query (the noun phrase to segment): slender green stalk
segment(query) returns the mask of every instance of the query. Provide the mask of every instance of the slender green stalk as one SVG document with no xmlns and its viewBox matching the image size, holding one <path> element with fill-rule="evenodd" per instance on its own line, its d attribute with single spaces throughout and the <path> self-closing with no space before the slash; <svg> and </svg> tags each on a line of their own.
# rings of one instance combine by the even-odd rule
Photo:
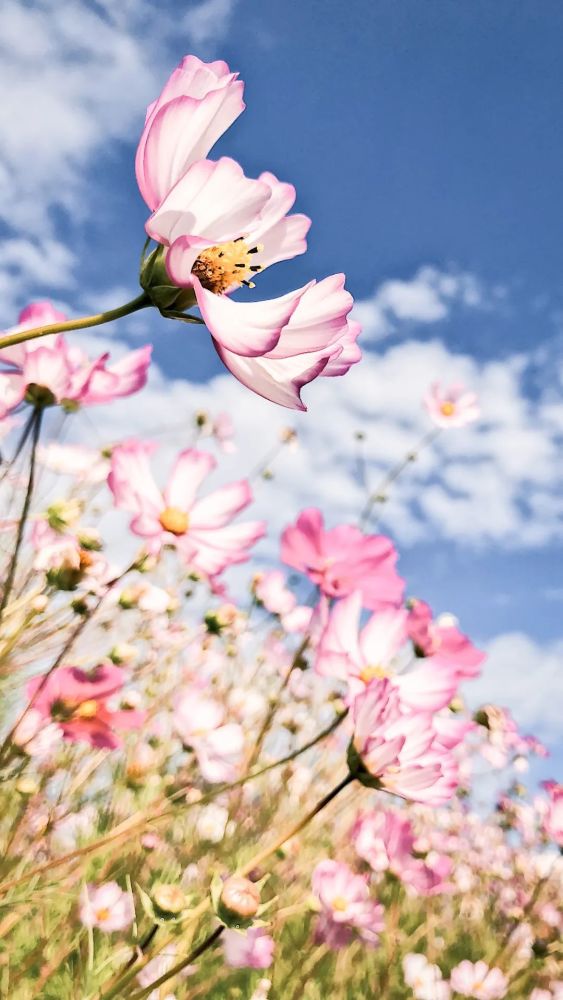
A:
<svg viewBox="0 0 563 1000">
<path fill-rule="evenodd" d="M 353 774 L 348 773 L 335 787 L 318 801 L 315 806 L 294 825 L 287 829 L 273 842 L 253 856 L 250 860 L 237 870 L 236 875 L 247 876 L 249 872 L 256 868 L 278 851 L 285 843 L 297 835 L 345 788 L 356 779 Z M 215 943 L 225 929 L 221 925 L 208 935 L 188 956 L 177 963 L 167 972 L 140 991 L 131 995 L 130 1000 L 143 1000 L 151 993 L 191 964 Z M 117 983 L 113 992 L 102 996 L 99 1000 L 111 1000 L 118 995 L 115 990 L 122 985 Z"/>
<path fill-rule="evenodd" d="M 385 503 L 388 498 L 389 489 L 409 465 L 417 460 L 421 452 L 434 441 L 440 432 L 441 428 L 433 428 L 411 449 L 404 456 L 383 478 L 377 488 L 370 494 L 360 515 L 360 527 L 365 528 L 370 519 L 375 505 Z"/>
<path fill-rule="evenodd" d="M 117 308 L 93 315 L 19 331 L 0 338 L 0 350 L 21 343 L 48 335 L 84 329 L 105 324 L 124 317 L 151 305 L 151 300 L 144 291 L 141 295 Z"/>
<path fill-rule="evenodd" d="M 14 583 L 18 562 L 21 547 L 32 498 L 34 486 L 37 448 L 41 429 L 42 416 L 43 412 L 42 408 L 36 408 L 32 428 L 32 445 L 30 458 L 28 479 L 25 497 L 20 518 L 13 552 L 3 590 L 2 598 L 0 602 L 0 621 L 8 603 Z"/>
</svg>

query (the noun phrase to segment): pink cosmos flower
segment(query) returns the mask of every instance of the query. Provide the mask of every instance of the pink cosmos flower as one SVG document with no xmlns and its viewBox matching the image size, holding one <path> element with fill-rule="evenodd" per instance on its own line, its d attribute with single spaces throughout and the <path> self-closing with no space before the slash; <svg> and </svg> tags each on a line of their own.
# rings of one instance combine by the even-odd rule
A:
<svg viewBox="0 0 563 1000">
<path fill-rule="evenodd" d="M 223 63 L 204 64 L 189 55 L 175 72 L 156 102 L 150 106 L 136 158 L 137 177 L 142 195 L 153 212 L 146 225 L 147 234 L 164 248 L 164 263 L 171 282 L 178 287 L 191 289 L 221 359 L 239 381 L 264 397 L 291 408 L 305 409 L 300 397 L 302 387 L 319 375 L 342 375 L 361 357 L 355 342 L 360 331 L 358 323 L 346 321 L 353 302 L 339 274 L 266 302 L 233 302 L 227 296 L 243 284 L 254 288 L 252 278 L 266 267 L 305 252 L 310 219 L 301 214 L 287 215 L 295 200 L 295 189 L 266 171 L 257 179 L 246 178 L 238 163 L 225 157 L 216 162 L 204 159 L 212 145 L 242 111 L 242 85 Z"/>
<path fill-rule="evenodd" d="M 427 712 L 406 713 L 396 688 L 386 679 L 372 681 L 356 698 L 352 707 L 354 734 L 351 749 L 351 762 L 354 770 L 354 753 L 369 774 L 376 779 L 378 786 L 404 798 L 439 806 L 450 799 L 459 781 L 457 762 L 449 748 L 444 747 L 434 726 L 432 716 Z"/>
<path fill-rule="evenodd" d="M 231 454 L 237 452 L 237 447 L 234 441 L 234 427 L 233 422 L 228 413 L 222 412 L 217 415 L 212 424 L 212 435 L 219 445 L 222 451 L 226 454 Z"/>
<path fill-rule="evenodd" d="M 174 725 L 184 744 L 194 751 L 203 777 L 208 783 L 231 782 L 236 779 L 244 747 L 244 739 L 242 727 L 235 723 L 224 724 L 224 708 L 219 702 L 204 696 L 193 690 L 189 690 L 179 697 L 173 712 Z"/>
<path fill-rule="evenodd" d="M 554 781 L 545 781 L 542 786 L 547 790 L 550 802 L 548 810 L 544 818 L 543 825 L 543 829 L 547 836 L 560 846 L 563 847 L 563 785 L 559 784 Z"/>
<path fill-rule="evenodd" d="M 238 80 L 238 73 L 231 73 L 227 64 L 221 61 L 205 63 L 193 55 L 187 55 L 171 75 L 158 98 L 148 107 L 144 129 L 137 150 L 135 168 L 140 191 L 149 208 L 154 211 L 192 164 L 206 157 L 214 144 L 244 110 L 243 93 L 245 84 Z"/>
<path fill-rule="evenodd" d="M 398 606 L 401 602 L 405 583 L 396 573 L 397 552 L 392 542 L 383 535 L 365 535 L 355 526 L 343 525 L 328 531 L 324 528 L 323 516 L 317 508 L 306 508 L 299 516 L 296 523 L 287 527 L 283 533 L 281 541 L 281 559 L 288 565 L 306 574 L 312 582 L 318 586 L 323 594 L 330 598 L 344 597 L 357 590 L 361 592 L 363 606 L 373 610 L 390 606 Z"/>
<path fill-rule="evenodd" d="M 60 727 L 65 738 L 71 741 L 84 741 L 93 746 L 111 749 L 121 746 L 122 741 L 114 729 L 138 729 L 144 722 L 146 713 L 135 710 L 112 710 L 107 701 L 122 689 L 125 677 L 121 669 L 111 664 L 103 663 L 88 672 L 76 667 L 59 667 L 50 674 L 45 683 L 42 675 L 31 678 L 26 687 L 28 696 L 32 701 L 32 708 L 41 715 L 46 722 L 56 722 Z"/>
<path fill-rule="evenodd" d="M 235 516 L 251 503 L 252 496 L 249 484 L 243 480 L 218 489 L 201 499 L 195 497 L 203 481 L 216 466 L 216 461 L 210 454 L 190 448 L 179 454 L 164 492 L 157 487 L 148 461 L 155 448 L 153 444 L 132 440 L 113 449 L 109 484 L 116 506 L 132 512 L 131 530 L 145 539 L 146 548 L 152 554 L 158 554 L 163 545 L 173 545 L 190 566 L 210 577 L 215 577 L 227 567 L 248 559 L 248 550 L 264 533 L 264 523 L 255 521 L 236 525 L 230 524 Z"/>
<path fill-rule="evenodd" d="M 402 961 L 405 983 L 412 988 L 415 1000 L 449 1000 L 451 993 L 448 983 L 443 981 L 442 974 L 438 966 L 428 962 L 426 956 L 416 953 L 406 954 Z"/>
<path fill-rule="evenodd" d="M 465 390 L 464 386 L 460 384 L 454 384 L 442 391 L 439 381 L 435 382 L 425 396 L 423 401 L 426 409 L 435 425 L 441 428 L 462 427 L 478 419 L 480 415 L 480 410 L 476 394 Z"/>
<path fill-rule="evenodd" d="M 81 481 L 92 483 L 100 483 L 106 479 L 110 469 L 109 461 L 102 454 L 99 450 L 79 445 L 61 444 L 51 440 L 47 445 L 38 447 L 38 461 L 47 468 L 59 474 L 72 476 Z"/>
<path fill-rule="evenodd" d="M 476 648 L 467 637 L 457 627 L 455 620 L 450 616 L 446 615 L 434 620 L 431 609 L 427 603 L 419 599 L 412 599 L 408 601 L 409 609 L 407 629 L 418 656 L 430 658 L 433 663 L 455 670 L 459 679 L 479 676 L 481 665 L 486 658 L 486 654 Z"/>
<path fill-rule="evenodd" d="M 121 931 L 125 930 L 132 924 L 134 917 L 134 906 L 130 894 L 122 890 L 114 880 L 97 886 L 90 884 L 84 887 L 81 894 L 80 913 L 80 919 L 83 925 L 90 928 L 94 927 L 106 932 Z"/>
<path fill-rule="evenodd" d="M 375 872 L 390 871 L 403 881 L 406 885 L 419 895 L 432 895 L 446 890 L 447 886 L 445 879 L 451 874 L 452 862 L 448 856 L 429 857 L 428 862 L 413 854 L 415 847 L 415 837 L 412 825 L 407 818 L 389 810 L 374 811 L 358 815 L 351 832 L 357 854 L 368 862 Z"/>
<path fill-rule="evenodd" d="M 490 969 L 486 963 L 482 961 L 475 963 L 464 960 L 452 970 L 450 977 L 450 984 L 452 989 L 464 996 L 470 997 L 476 1000 L 502 1000 L 506 995 L 509 986 L 508 979 L 500 969 L 495 967 Z"/>
<path fill-rule="evenodd" d="M 401 667 L 413 666 L 406 647 L 407 633 L 407 613 L 405 609 L 391 608 L 373 614 L 363 629 L 359 629 L 363 595 L 358 590 L 337 603 L 331 611 L 328 624 L 321 637 L 316 660 L 316 671 L 323 675 L 335 676 L 347 681 L 349 699 L 353 700 L 374 678 L 388 677 L 393 685 L 399 689 L 403 703 L 414 710 L 436 711 L 448 705 L 457 689 L 458 684 L 455 672 L 430 664 L 417 665 L 400 673 Z"/>
<path fill-rule="evenodd" d="M 226 929 L 223 934 L 223 949 L 225 961 L 228 966 L 235 968 L 244 968 L 261 969 L 268 968 L 272 963 L 275 944 L 273 939 L 263 927 L 251 927 L 247 930 L 242 931 Z"/>
<path fill-rule="evenodd" d="M 345 863 L 332 860 L 324 860 L 316 865 L 312 877 L 312 888 L 322 907 L 321 919 L 316 935 L 332 947 L 340 947 L 349 941 L 353 930 L 357 931 L 365 942 L 375 946 L 378 942 L 378 933 L 384 928 L 383 907 L 370 897 L 369 889 L 365 877 L 355 874 Z"/>
<path fill-rule="evenodd" d="M 83 405 L 101 404 L 139 391 L 146 383 L 152 347 L 148 345 L 130 353 L 113 365 L 107 365 L 109 354 L 105 353 L 92 362 L 77 346 L 69 346 L 62 335 L 52 335 L 37 341 L 29 341 L 0 350 L 0 363 L 4 366 L 0 373 L 0 419 L 15 409 L 24 401 L 39 402 L 44 406 L 58 404 L 70 409 Z M 12 332 L 66 319 L 48 303 L 35 303 L 20 312 L 18 324 Z"/>
</svg>

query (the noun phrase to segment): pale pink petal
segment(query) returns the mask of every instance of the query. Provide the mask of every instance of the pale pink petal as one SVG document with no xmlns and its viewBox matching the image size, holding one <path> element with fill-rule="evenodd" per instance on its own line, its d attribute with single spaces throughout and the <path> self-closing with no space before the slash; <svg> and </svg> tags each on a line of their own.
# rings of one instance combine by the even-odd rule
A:
<svg viewBox="0 0 563 1000">
<path fill-rule="evenodd" d="M 216 295 L 202 287 L 199 281 L 194 277 L 193 284 L 199 308 L 206 324 L 214 339 L 223 349 L 244 357 L 255 357 L 266 354 L 276 346 L 283 330 L 309 287 L 308 285 L 278 298 L 256 302 L 235 302 L 225 295 Z"/>
<path fill-rule="evenodd" d="M 193 530 L 224 527 L 228 523 L 252 501 L 252 492 L 247 481 L 243 480 L 228 485 L 217 490 L 196 502 L 190 510 L 190 525 Z"/>
<path fill-rule="evenodd" d="M 164 492 L 164 496 L 167 506 L 177 508 L 184 511 L 189 511 L 193 504 L 198 490 L 204 480 L 216 466 L 216 460 L 211 454 L 193 449 L 187 449 L 180 453 L 173 468 L 168 484 Z"/>
</svg>

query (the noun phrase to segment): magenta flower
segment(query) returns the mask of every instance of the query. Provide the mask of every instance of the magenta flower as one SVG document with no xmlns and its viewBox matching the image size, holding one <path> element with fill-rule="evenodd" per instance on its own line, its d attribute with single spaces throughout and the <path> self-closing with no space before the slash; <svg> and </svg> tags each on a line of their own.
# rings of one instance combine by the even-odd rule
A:
<svg viewBox="0 0 563 1000">
<path fill-rule="evenodd" d="M 218 701 L 203 696 L 193 689 L 182 694 L 176 702 L 173 715 L 175 728 L 185 745 L 194 751 L 203 777 L 208 783 L 231 782 L 236 779 L 244 747 L 244 739 L 242 727 L 235 723 L 224 723 L 224 710 Z"/>
<path fill-rule="evenodd" d="M 252 496 L 248 482 L 242 480 L 216 490 L 200 500 L 196 495 L 203 481 L 216 466 L 216 461 L 210 454 L 190 448 L 179 454 L 164 492 L 160 491 L 153 477 L 149 460 L 155 445 L 132 440 L 117 447 L 112 452 L 111 470 L 108 480 L 117 507 L 130 511 L 134 516 L 130 526 L 134 533 L 144 538 L 147 551 L 158 555 L 163 545 L 173 545 L 188 564 L 198 571 L 212 578 L 229 566 L 247 560 L 249 547 L 264 535 L 264 523 L 256 521 L 233 525 L 231 520 L 251 502 Z"/>
<path fill-rule="evenodd" d="M 477 394 L 467 391 L 462 384 L 454 384 L 442 391 L 440 383 L 436 382 L 430 388 L 423 400 L 426 409 L 435 425 L 441 428 L 462 427 L 478 419 L 480 415 Z"/>
<path fill-rule="evenodd" d="M 486 658 L 486 654 L 476 648 L 471 642 L 457 627 L 455 620 L 446 615 L 434 620 L 431 609 L 427 603 L 418 599 L 413 599 L 408 602 L 409 610 L 407 629 L 418 656 L 430 658 L 432 663 L 455 670 L 459 679 L 479 676 L 481 665 Z"/>
<path fill-rule="evenodd" d="M 352 772 L 365 784 L 373 784 L 401 797 L 433 805 L 440 805 L 450 799 L 459 781 L 458 768 L 450 749 L 444 746 L 433 724 L 432 715 L 426 712 L 408 713 L 402 704 L 397 689 L 386 679 L 381 681 L 373 680 L 355 700 L 352 707 L 354 734 L 349 753 L 349 760 Z"/>
<path fill-rule="evenodd" d="M 231 929 L 226 929 L 223 934 L 223 949 L 225 961 L 228 966 L 235 968 L 244 968 L 261 969 L 268 968 L 272 963 L 275 944 L 273 939 L 263 927 L 251 927 L 247 930 L 242 931 Z"/>
<path fill-rule="evenodd" d="M 33 699 L 33 709 L 41 715 L 46 723 L 57 722 L 66 740 L 88 742 L 91 746 L 113 749 L 121 746 L 122 741 L 114 730 L 138 729 L 145 721 L 145 713 L 137 710 L 113 710 L 107 701 L 122 689 L 125 677 L 121 669 L 111 664 L 99 664 L 90 673 L 76 667 L 59 667 L 50 674 L 45 682 L 42 675 L 31 678 L 26 688 L 29 699 Z"/>
<path fill-rule="evenodd" d="M 148 107 L 144 129 L 138 146 L 135 163 L 137 180 L 142 195 L 151 211 L 155 210 L 192 164 L 206 157 L 214 144 L 244 110 L 243 93 L 245 84 L 237 79 L 239 73 L 231 73 L 226 63 L 221 61 L 206 64 L 194 55 L 187 55 L 171 75 L 158 98 Z"/>
<path fill-rule="evenodd" d="M 345 863 L 327 859 L 317 864 L 312 874 L 312 889 L 322 908 L 321 919 L 317 928 L 316 937 L 324 941 L 331 947 L 341 947 L 350 940 L 353 931 L 357 931 L 364 941 L 372 945 L 378 944 L 378 934 L 384 928 L 383 907 L 371 898 L 366 878 L 355 874 Z"/>
<path fill-rule="evenodd" d="M 451 971 L 450 978 L 451 988 L 463 996 L 474 998 L 478 1000 L 502 1000 L 507 994 L 509 985 L 507 977 L 498 967 L 491 968 L 483 961 L 473 963 L 465 959 Z"/>
<path fill-rule="evenodd" d="M 163 259 L 167 275 L 174 287 L 190 289 L 220 357 L 239 381 L 264 397 L 291 408 L 305 409 L 299 394 L 303 386 L 320 375 L 343 375 L 361 356 L 355 342 L 361 329 L 356 322 L 347 322 L 353 299 L 344 289 L 343 275 L 334 275 L 319 283 L 313 282 L 282 297 L 262 302 L 233 302 L 228 296 L 243 285 L 254 287 L 253 277 L 267 267 L 305 252 L 310 219 L 302 214 L 288 215 L 296 198 L 295 188 L 266 171 L 257 179 L 247 178 L 238 163 L 225 157 L 215 161 L 204 159 L 214 143 L 243 110 L 242 85 L 223 63 L 204 64 L 189 55 L 174 73 L 157 101 L 150 106 L 137 154 L 137 176 L 142 195 L 153 212 L 146 225 L 147 234 L 164 248 Z M 161 288 L 166 279 L 159 272 L 158 284 Z"/>
<path fill-rule="evenodd" d="M 83 888 L 81 895 L 80 914 L 80 920 L 85 927 L 94 927 L 106 932 L 121 931 L 126 930 L 134 920 L 134 905 L 130 894 L 122 890 L 116 882 L 112 881 L 98 886 L 89 884 Z"/>
<path fill-rule="evenodd" d="M 319 644 L 316 663 L 316 671 L 323 675 L 335 676 L 347 681 L 349 699 L 353 700 L 374 679 L 388 678 L 399 691 L 403 703 L 414 710 L 436 711 L 449 704 L 458 686 L 456 672 L 431 664 L 409 661 L 406 645 L 407 635 L 406 627 L 407 613 L 405 609 L 391 608 L 373 614 L 363 629 L 359 629 L 362 606 L 361 593 L 357 591 L 337 603 L 333 608 Z"/>
<path fill-rule="evenodd" d="M 0 419 L 15 409 L 25 400 L 45 406 L 58 404 L 72 410 L 79 406 L 105 403 L 117 398 L 127 396 L 141 389 L 146 383 L 152 347 L 148 345 L 130 353 L 113 365 L 107 365 L 109 354 L 102 354 L 93 362 L 78 348 L 68 345 L 62 335 L 52 335 L 37 341 L 29 341 L 0 350 L 0 364 L 4 366 L 0 373 Z M 47 303 L 34 303 L 20 313 L 19 322 L 12 332 L 42 324 L 50 324 L 66 318 Z"/>
<path fill-rule="evenodd" d="M 397 552 L 392 542 L 383 535 L 365 535 L 353 525 L 342 525 L 329 531 L 325 530 L 322 513 L 314 508 L 308 508 L 299 515 L 297 522 L 284 530 L 281 541 L 281 559 L 288 565 L 306 574 L 312 582 L 318 586 L 323 594 L 330 598 L 344 597 L 359 589 L 361 593 L 363 606 L 372 610 L 400 605 L 404 589 L 404 582 L 396 573 Z"/>
</svg>

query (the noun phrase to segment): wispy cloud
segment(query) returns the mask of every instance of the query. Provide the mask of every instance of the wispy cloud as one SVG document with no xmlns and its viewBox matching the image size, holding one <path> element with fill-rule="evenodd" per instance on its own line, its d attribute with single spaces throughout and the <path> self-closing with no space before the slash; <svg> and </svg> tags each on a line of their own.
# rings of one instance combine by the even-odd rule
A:
<svg viewBox="0 0 563 1000">
<path fill-rule="evenodd" d="M 470 273 L 452 269 L 444 270 L 428 265 L 419 268 L 410 280 L 389 279 L 383 282 L 369 299 L 358 302 L 355 307 L 355 316 L 363 325 L 365 339 L 379 340 L 395 332 L 406 324 L 432 324 L 446 319 L 455 307 L 486 309 L 503 297 L 503 288 L 488 289 L 478 277 Z"/>
</svg>

